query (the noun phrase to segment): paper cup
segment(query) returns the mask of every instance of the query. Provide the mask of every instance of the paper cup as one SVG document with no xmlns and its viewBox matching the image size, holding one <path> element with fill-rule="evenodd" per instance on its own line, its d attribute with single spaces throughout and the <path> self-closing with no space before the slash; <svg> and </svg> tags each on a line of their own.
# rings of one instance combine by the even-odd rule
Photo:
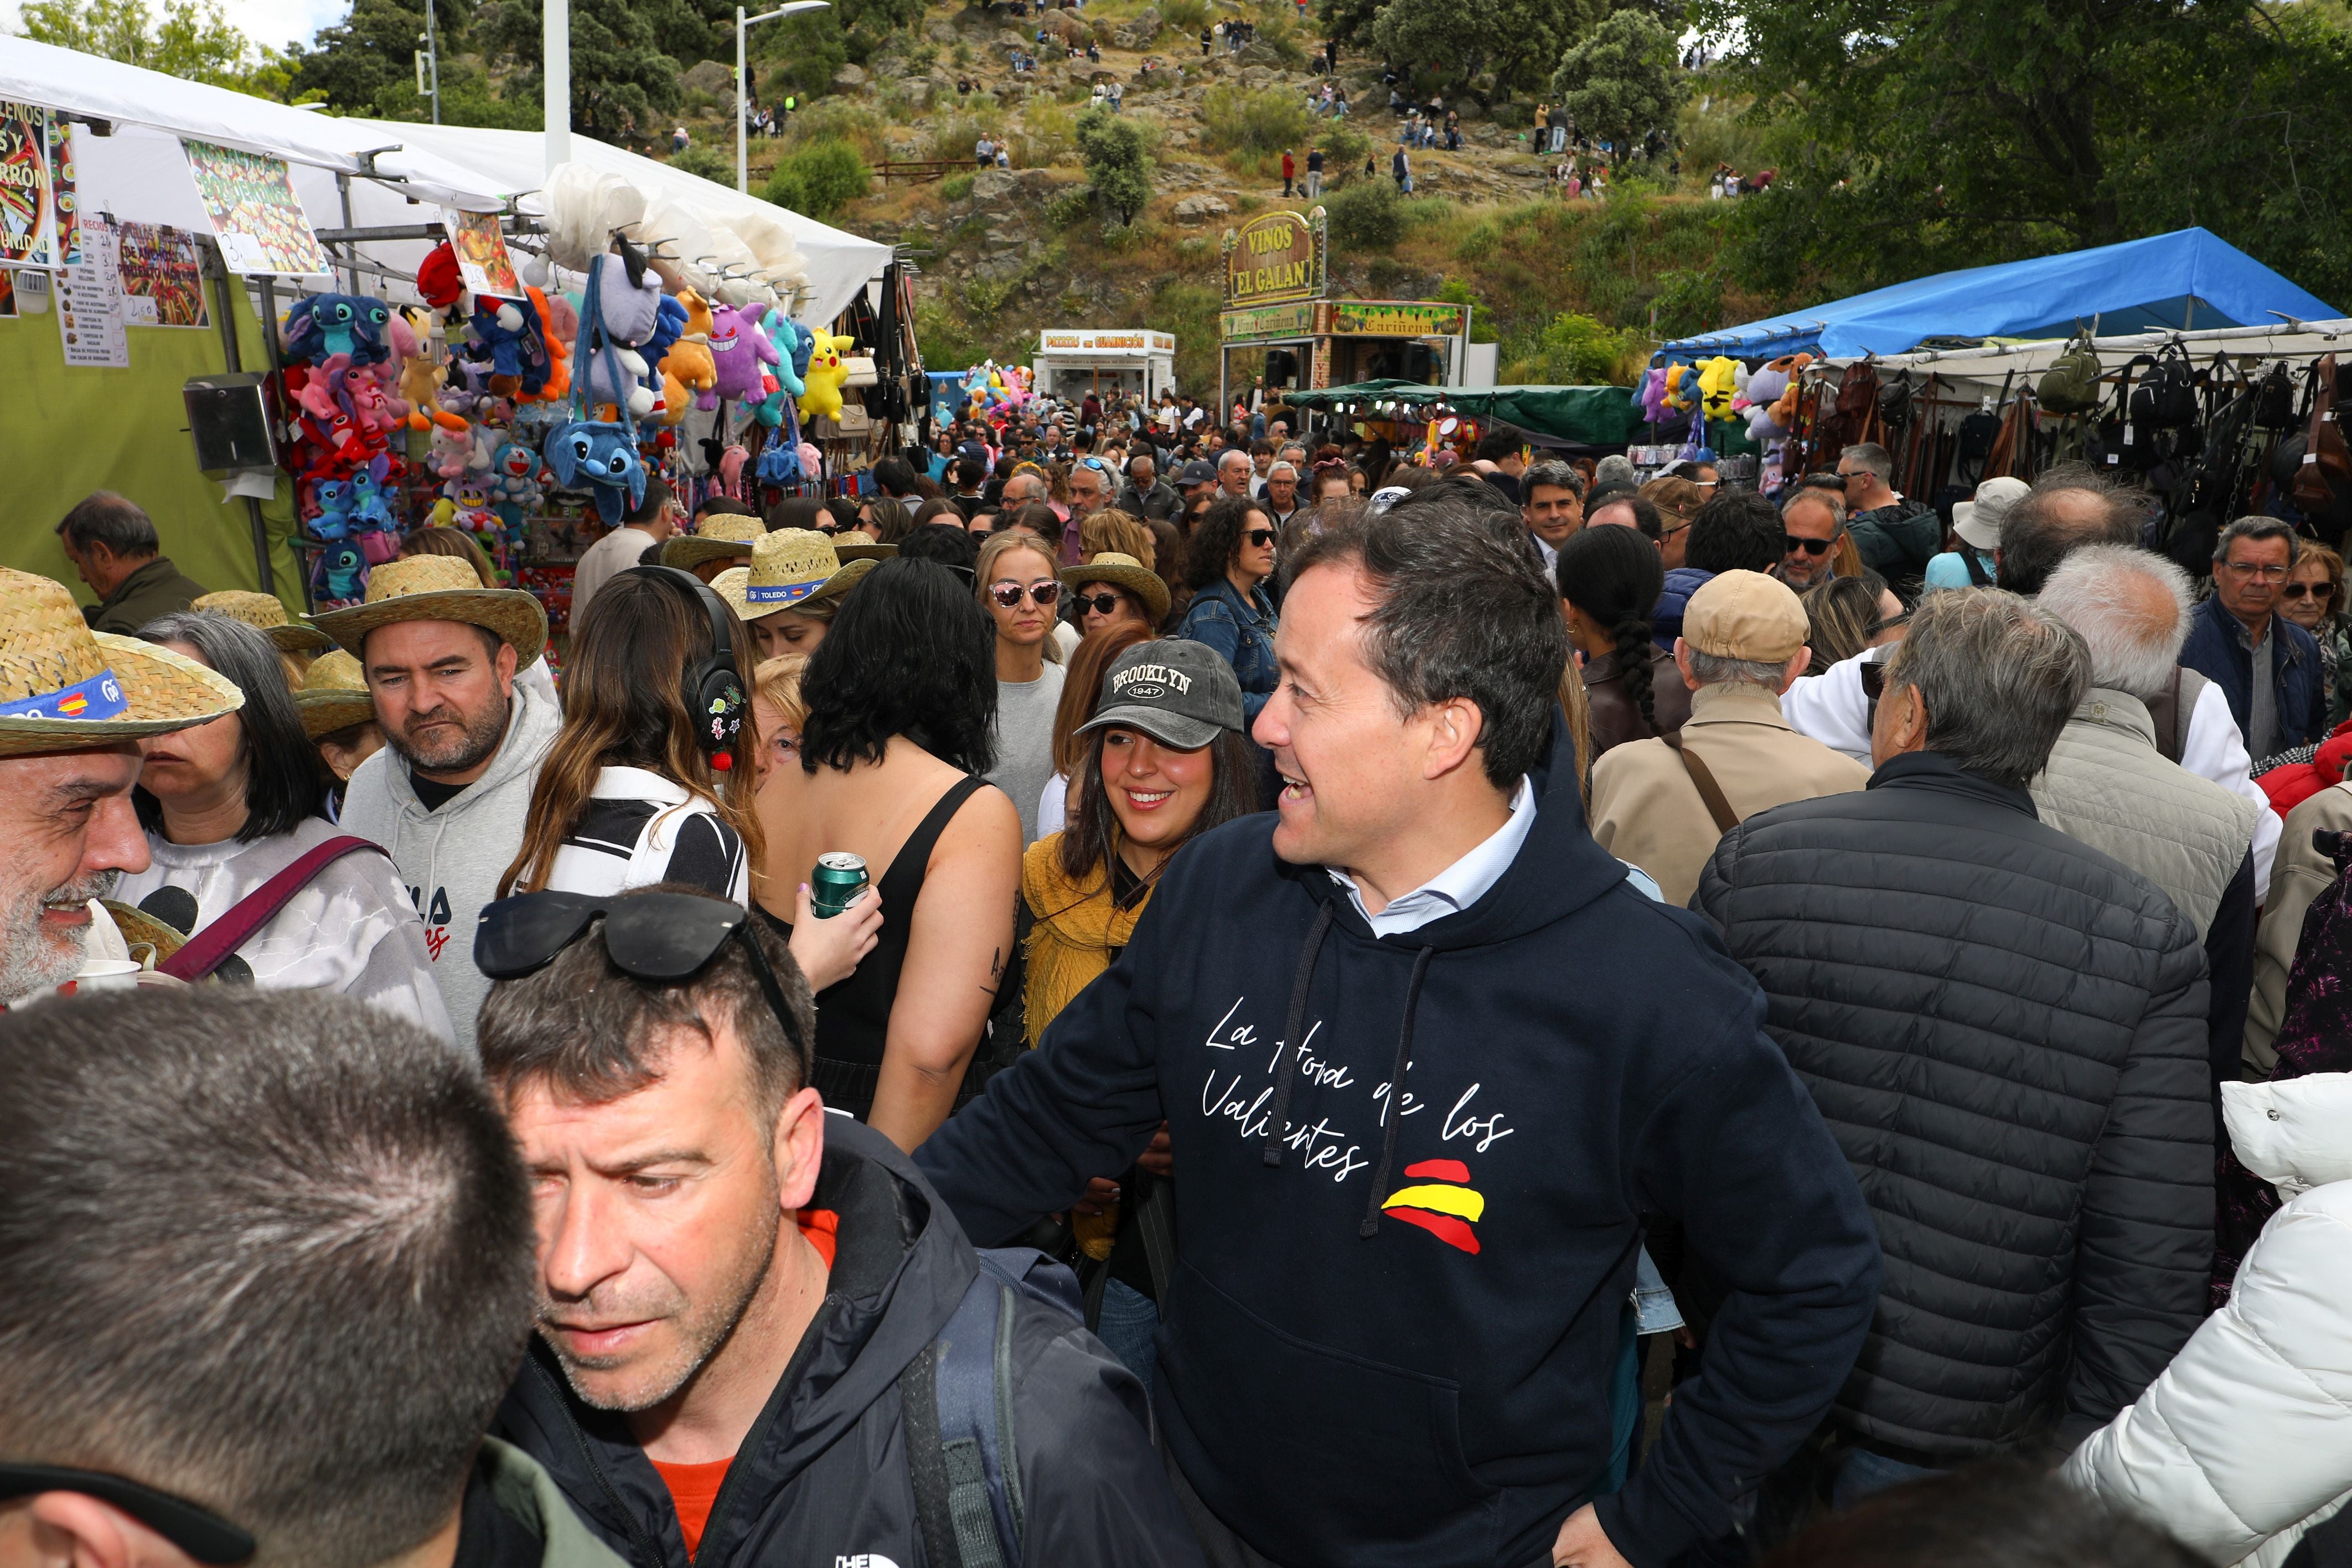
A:
<svg viewBox="0 0 2352 1568">
<path fill-rule="evenodd" d="M 89 960 L 74 978 L 79 990 L 128 989 L 136 987 L 142 966 L 135 960 L 108 958 Z"/>
</svg>

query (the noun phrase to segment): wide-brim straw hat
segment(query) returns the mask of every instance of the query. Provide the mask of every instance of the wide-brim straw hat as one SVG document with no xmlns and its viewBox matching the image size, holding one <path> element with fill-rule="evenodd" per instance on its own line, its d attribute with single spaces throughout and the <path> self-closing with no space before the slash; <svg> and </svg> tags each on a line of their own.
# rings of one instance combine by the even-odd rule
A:
<svg viewBox="0 0 2352 1568">
<path fill-rule="evenodd" d="M 262 630 L 281 652 L 292 653 L 318 653 L 335 647 L 334 639 L 315 626 L 292 623 L 283 603 L 275 595 L 249 591 L 219 591 L 196 597 L 191 607 L 197 611 L 225 615 Z"/>
<path fill-rule="evenodd" d="M 127 946 L 145 944 L 152 947 L 155 963 L 160 964 L 171 958 L 188 939 L 188 934 L 151 914 L 118 900 L 107 899 L 100 902 Z"/>
<path fill-rule="evenodd" d="M 870 558 L 842 564 L 831 538 L 812 529 L 784 529 L 768 533 L 756 544 L 751 566 L 722 570 L 711 584 L 746 622 L 784 611 L 801 610 L 847 592 L 877 564 Z"/>
<path fill-rule="evenodd" d="M 34 574 L 0 567 L 0 758 L 57 753 L 190 727 L 239 710 L 245 696 L 234 683 L 194 660 L 138 639 L 91 632 L 64 585 Z"/>
<path fill-rule="evenodd" d="M 306 674 L 304 685 L 294 695 L 306 734 L 312 741 L 376 717 L 359 659 L 337 648 L 316 660 Z"/>
<path fill-rule="evenodd" d="M 1150 624 L 1156 628 L 1171 610 L 1171 599 L 1165 581 L 1134 557 L 1119 552 L 1100 552 L 1085 564 L 1060 569 L 1061 582 L 1074 591 L 1090 582 L 1108 582 L 1131 592 L 1144 602 Z"/>
<path fill-rule="evenodd" d="M 524 591 L 483 588 L 473 564 L 451 556 L 424 555 L 387 561 L 371 570 L 363 603 L 310 617 L 347 652 L 359 656 L 369 631 L 398 622 L 446 621 L 478 626 L 494 633 L 516 651 L 519 668 L 530 666 L 543 653 L 547 639 L 547 615 L 535 597 Z"/>
<path fill-rule="evenodd" d="M 833 543 L 839 559 L 845 562 L 894 557 L 899 552 L 896 543 L 879 543 L 863 530 L 852 529 L 835 536 Z"/>
<path fill-rule="evenodd" d="M 690 571 L 695 566 L 720 557 L 748 557 L 756 542 L 768 531 L 760 518 L 734 514 L 724 514 L 707 517 L 696 534 L 673 536 L 662 545 L 660 564 Z"/>
</svg>

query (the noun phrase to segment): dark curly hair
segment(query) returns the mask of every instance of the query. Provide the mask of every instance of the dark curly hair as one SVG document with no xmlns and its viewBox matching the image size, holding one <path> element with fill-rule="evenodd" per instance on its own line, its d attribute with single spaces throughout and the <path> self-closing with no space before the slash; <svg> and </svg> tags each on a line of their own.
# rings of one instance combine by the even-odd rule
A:
<svg viewBox="0 0 2352 1568">
<path fill-rule="evenodd" d="M 1691 569 L 1714 573 L 1739 570 L 1768 573 L 1787 555 L 1786 532 L 1778 508 L 1769 499 L 1752 491 L 1726 491 L 1705 503 L 1692 517 L 1684 563 Z"/>
<path fill-rule="evenodd" d="M 1618 672 L 1626 691 L 1652 731 L 1656 730 L 1649 656 L 1653 632 L 1651 618 L 1663 590 L 1664 570 L 1657 547 L 1634 529 L 1613 527 L 1584 528 L 1560 545 L 1554 568 L 1559 597 L 1611 632 Z"/>
<path fill-rule="evenodd" d="M 880 763 L 892 736 L 903 735 L 949 764 L 971 773 L 983 773 L 995 764 L 992 736 L 997 705 L 994 623 L 957 575 L 934 560 L 886 559 L 846 597 L 803 676 L 803 690 L 809 712 L 800 737 L 803 767 L 813 774 L 820 765 L 845 770 L 858 761 Z"/>
<path fill-rule="evenodd" d="M 1268 528 L 1273 522 L 1261 502 L 1246 497 L 1220 496 L 1203 511 L 1187 543 L 1186 586 L 1196 593 L 1225 580 L 1227 569 L 1235 556 L 1252 512 L 1265 517 Z"/>
</svg>

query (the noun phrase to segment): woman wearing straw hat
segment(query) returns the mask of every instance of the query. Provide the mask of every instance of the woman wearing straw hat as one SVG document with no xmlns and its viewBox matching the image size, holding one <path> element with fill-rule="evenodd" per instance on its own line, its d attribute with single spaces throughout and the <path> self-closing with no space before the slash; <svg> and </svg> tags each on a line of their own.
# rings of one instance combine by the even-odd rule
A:
<svg viewBox="0 0 2352 1568">
<path fill-rule="evenodd" d="M 470 566 L 455 559 L 430 554 L 383 563 L 371 572 L 364 602 L 312 618 L 362 664 L 386 748 L 361 765 L 349 781 L 342 826 L 387 848 L 423 917 L 428 950 L 460 1044 L 472 1046 L 477 1014 L 489 984 L 473 964 L 473 932 L 481 906 L 496 896 L 496 880 L 520 841 L 536 773 L 561 724 L 556 707 L 516 674 L 538 659 L 546 643 L 546 613 L 529 592 L 482 588 Z"/>
<path fill-rule="evenodd" d="M 705 518 L 695 534 L 672 536 L 661 548 L 660 564 L 689 571 L 708 584 L 721 571 L 734 566 L 747 564 L 757 540 L 769 530 L 759 517 L 719 513 Z"/>
<path fill-rule="evenodd" d="M 1085 564 L 1061 569 L 1060 579 L 1074 591 L 1079 610 L 1079 630 L 1086 637 L 1113 624 L 1134 622 L 1149 632 L 1156 630 L 1170 612 L 1171 599 L 1165 581 L 1139 559 L 1125 553 L 1108 551 L 1097 554 Z"/>
<path fill-rule="evenodd" d="M 813 655 L 848 591 L 875 567 L 872 558 L 842 564 L 830 538 L 811 529 L 790 528 L 766 533 L 756 542 L 750 565 L 723 570 L 711 584 L 750 628 L 761 661 L 790 654 Z"/>
<path fill-rule="evenodd" d="M 206 593 L 194 600 L 191 610 L 223 614 L 263 631 L 278 653 L 289 689 L 300 688 L 311 662 L 335 645 L 331 638 L 313 626 L 292 623 L 283 603 L 273 594 L 235 590 Z"/>
<path fill-rule="evenodd" d="M 383 730 L 375 719 L 373 703 L 358 660 L 338 647 L 313 661 L 301 688 L 293 694 L 303 728 L 332 781 L 328 784 L 321 812 L 330 821 L 339 821 L 346 788 L 359 766 L 384 746 Z"/>
<path fill-rule="evenodd" d="M 0 860 L 0 1007 L 11 1007 L 73 979 L 89 959 L 127 960 L 125 946 L 96 900 L 111 893 L 121 874 L 146 870 L 150 856 L 131 800 L 141 767 L 140 738 L 191 727 L 237 711 L 246 699 L 232 683 L 195 662 L 135 639 L 92 632 L 68 591 L 50 579 L 0 567 L 0 838 L 10 849 Z"/>
<path fill-rule="evenodd" d="M 310 852 L 343 835 L 318 814 L 318 765 L 294 700 L 278 678 L 278 651 L 257 627 L 223 615 L 193 611 L 159 617 L 142 630 L 142 638 L 219 672 L 243 690 L 247 700 L 237 714 L 140 742 L 144 764 L 134 800 L 148 839 L 152 865 L 123 879 L 119 897 L 136 907 L 163 888 L 180 889 L 194 905 L 193 919 L 172 921 L 192 937 L 240 913 L 240 906 Z M 415 909 L 389 859 L 371 848 L 319 865 L 214 973 L 262 988 L 329 991 L 369 1002 L 446 1040 L 455 1038 Z"/>
</svg>

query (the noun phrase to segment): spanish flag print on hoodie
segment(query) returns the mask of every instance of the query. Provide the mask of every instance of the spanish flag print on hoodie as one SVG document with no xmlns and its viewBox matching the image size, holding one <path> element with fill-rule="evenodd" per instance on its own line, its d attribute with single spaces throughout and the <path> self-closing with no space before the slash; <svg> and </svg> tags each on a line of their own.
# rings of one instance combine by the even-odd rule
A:
<svg viewBox="0 0 2352 1568">
<path fill-rule="evenodd" d="M 1879 1281 L 1875 1231 L 1853 1177 L 1805 1091 L 1760 1028 L 1763 997 L 1696 918 L 1644 898 L 1585 831 L 1570 755 L 1559 744 L 1532 779 L 1540 810 L 1515 863 L 1472 906 L 1412 931 L 1378 939 L 1324 867 L 1286 865 L 1271 852 L 1271 814 L 1228 824 L 1178 854 L 1120 959 L 1061 1013 L 1042 1043 L 922 1145 L 917 1159 L 978 1243 L 994 1242 L 1074 1200 L 1090 1176 L 1123 1171 L 1166 1117 L 1173 1138 L 1178 1265 L 1163 1302 L 1156 1407 L 1171 1456 L 1213 1514 L 1284 1568 L 1525 1568 L 1546 1563 L 1560 1522 L 1603 1485 L 1614 1442 L 1610 1395 L 1644 1214 L 1673 1216 L 1732 1293 L 1712 1327 L 1703 1375 L 1677 1389 L 1660 1442 L 1622 1492 L 1597 1500 L 1603 1529 L 1638 1568 L 1729 1529 L 1729 1501 L 1796 1448 L 1826 1410 L 1861 1347 Z"/>
</svg>

